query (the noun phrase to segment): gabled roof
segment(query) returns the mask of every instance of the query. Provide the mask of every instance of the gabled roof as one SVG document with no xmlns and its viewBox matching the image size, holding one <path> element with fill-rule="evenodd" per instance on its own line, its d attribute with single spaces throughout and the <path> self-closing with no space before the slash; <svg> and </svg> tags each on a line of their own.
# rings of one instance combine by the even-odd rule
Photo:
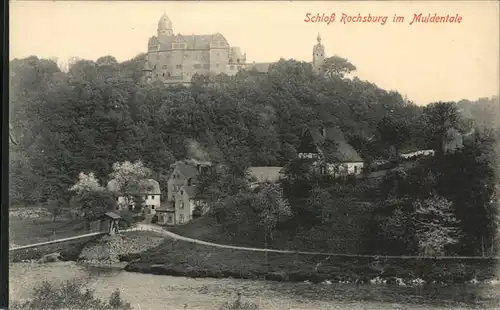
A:
<svg viewBox="0 0 500 310">
<path fill-rule="evenodd" d="M 198 176 L 198 171 L 196 167 L 194 165 L 185 163 L 185 162 L 180 161 L 175 164 L 175 169 L 177 169 L 186 179 L 193 178 L 194 178 Z"/>
<path fill-rule="evenodd" d="M 300 144 L 296 151 L 299 153 L 318 153 L 317 143 L 316 145 L 317 138 L 313 137 L 313 133 L 311 129 L 306 129 L 302 135 Z"/>
<path fill-rule="evenodd" d="M 347 142 L 343 133 L 339 128 L 327 128 L 326 131 L 326 139 L 335 142 L 336 144 L 335 154 L 333 154 L 334 158 L 341 162 L 362 162 L 363 160 L 357 151 Z"/>
<path fill-rule="evenodd" d="M 329 154 L 339 162 L 361 162 L 363 160 L 356 150 L 349 144 L 347 142 L 342 131 L 338 128 L 332 127 L 326 128 L 323 135 L 323 130 L 315 127 L 308 127 L 304 133 L 297 151 L 301 153 L 317 153 L 322 144 L 326 141 L 334 142 L 336 147 L 334 154 Z"/>
<path fill-rule="evenodd" d="M 183 190 L 190 199 L 195 198 L 197 193 L 196 188 L 196 186 L 184 186 L 180 189 Z"/>
</svg>

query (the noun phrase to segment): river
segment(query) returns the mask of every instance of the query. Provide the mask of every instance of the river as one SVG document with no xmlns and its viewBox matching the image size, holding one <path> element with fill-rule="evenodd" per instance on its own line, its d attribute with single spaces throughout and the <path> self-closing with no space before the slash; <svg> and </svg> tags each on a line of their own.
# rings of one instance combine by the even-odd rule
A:
<svg viewBox="0 0 500 310">
<path fill-rule="evenodd" d="M 135 273 L 130 273 L 117 268 L 109 268 L 86 267 L 73 262 L 60 262 L 47 264 L 16 263 L 10 264 L 10 300 L 28 299 L 34 286 L 43 281 L 49 281 L 55 284 L 68 280 L 77 280 L 95 290 L 96 297 L 107 299 L 115 288 L 120 288 L 122 295 L 135 309 L 153 310 L 158 309 L 183 309 L 187 303 L 188 309 L 201 309 L 205 310 L 218 309 L 224 301 L 234 299 L 236 292 L 241 292 L 243 299 L 257 303 L 261 309 L 416 309 L 441 309 L 445 308 L 462 309 L 500 309 L 500 285 L 486 284 L 475 285 L 473 284 L 448 286 L 438 285 L 419 287 L 403 287 L 392 285 L 318 284 L 296 283 L 282 283 L 266 281 L 229 279 L 196 279 Z"/>
</svg>

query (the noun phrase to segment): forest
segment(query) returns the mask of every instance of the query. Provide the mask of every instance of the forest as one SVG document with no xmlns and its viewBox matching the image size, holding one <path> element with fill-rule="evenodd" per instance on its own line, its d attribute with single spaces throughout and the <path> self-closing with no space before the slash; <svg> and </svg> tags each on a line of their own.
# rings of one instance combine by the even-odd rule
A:
<svg viewBox="0 0 500 310">
<path fill-rule="evenodd" d="M 38 205 L 56 200 L 61 204 L 68 204 L 74 194 L 69 190 L 78 180 L 80 173 L 92 173 L 102 184 L 106 183 L 115 163 L 142 161 L 159 182 L 164 195 L 172 163 L 188 156 L 229 166 L 228 171 L 202 177 L 200 189 L 213 207 L 211 212 L 228 235 L 273 243 L 284 242 L 293 247 L 326 248 L 344 252 L 395 254 L 442 252 L 465 255 L 488 255 L 493 253 L 497 228 L 495 162 L 498 115 L 498 97 L 476 101 L 437 102 L 421 107 L 395 91 L 387 91 L 370 82 L 346 77 L 357 69 L 349 60 L 334 56 L 325 62 L 326 76 L 316 77 L 309 63 L 282 59 L 271 66 L 268 72 L 242 71 L 236 75 L 194 76 L 190 87 L 181 86 L 169 87 L 160 82 L 141 83 L 144 54 L 119 64 L 113 56 L 104 56 L 95 61 L 80 60 L 70 66 L 68 72 L 62 72 L 54 61 L 32 57 L 10 61 L 10 121 L 19 144 L 10 146 L 10 206 Z M 380 159 L 391 159 L 396 165 L 380 178 L 334 180 L 311 173 L 297 157 L 296 151 L 305 128 L 310 126 L 334 126 L 341 129 L 350 143 L 367 163 Z M 271 183 L 255 193 L 245 188 L 245 173 L 250 166 L 285 166 L 285 177 L 279 189 Z M 433 148 L 437 156 L 420 159 L 409 165 L 399 164 L 397 154 L 407 151 Z M 264 223 L 264 229 L 255 223 Z"/>
</svg>

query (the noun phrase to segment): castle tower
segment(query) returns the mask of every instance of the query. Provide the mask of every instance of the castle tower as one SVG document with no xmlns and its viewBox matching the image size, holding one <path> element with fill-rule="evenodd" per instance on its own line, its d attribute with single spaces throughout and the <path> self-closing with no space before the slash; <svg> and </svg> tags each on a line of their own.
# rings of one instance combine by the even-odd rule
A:
<svg viewBox="0 0 500 310">
<path fill-rule="evenodd" d="M 171 21 L 166 14 L 165 12 L 160 19 L 158 23 L 158 25 L 157 34 L 158 38 L 165 36 L 172 36 L 174 35 L 172 27 L 172 23 Z"/>
<path fill-rule="evenodd" d="M 324 63 L 325 55 L 325 51 L 324 46 L 321 42 L 321 37 L 319 33 L 318 34 L 317 39 L 317 43 L 313 48 L 313 64 L 312 62 L 314 72 L 319 73 L 322 71 L 322 67 Z"/>
<path fill-rule="evenodd" d="M 149 58 L 147 54 L 146 54 L 144 62 L 143 74 L 142 79 L 142 83 L 147 83 L 151 81 L 152 77 L 152 71 L 151 67 L 149 63 Z"/>
</svg>

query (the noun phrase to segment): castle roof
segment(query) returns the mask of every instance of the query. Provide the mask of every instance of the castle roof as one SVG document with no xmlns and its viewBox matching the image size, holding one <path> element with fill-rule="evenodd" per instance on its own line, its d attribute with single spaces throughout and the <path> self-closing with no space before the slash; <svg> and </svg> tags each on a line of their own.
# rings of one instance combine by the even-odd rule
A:
<svg viewBox="0 0 500 310">
<path fill-rule="evenodd" d="M 154 36 L 149 39 L 149 45 L 158 44 L 158 40 L 161 45 L 161 50 L 168 50 L 172 48 L 172 43 L 186 43 L 186 49 L 209 49 L 212 42 L 222 42 L 225 44 L 221 48 L 228 48 L 228 43 L 225 37 L 219 33 L 215 33 L 217 34 L 199 35 L 193 34 L 189 35 L 185 35 L 179 34 L 172 36 L 164 36 L 159 38 L 159 39 Z"/>
<path fill-rule="evenodd" d="M 171 21 L 166 14 L 165 12 L 161 17 L 158 23 L 158 29 L 172 29 L 172 23 Z"/>
</svg>

